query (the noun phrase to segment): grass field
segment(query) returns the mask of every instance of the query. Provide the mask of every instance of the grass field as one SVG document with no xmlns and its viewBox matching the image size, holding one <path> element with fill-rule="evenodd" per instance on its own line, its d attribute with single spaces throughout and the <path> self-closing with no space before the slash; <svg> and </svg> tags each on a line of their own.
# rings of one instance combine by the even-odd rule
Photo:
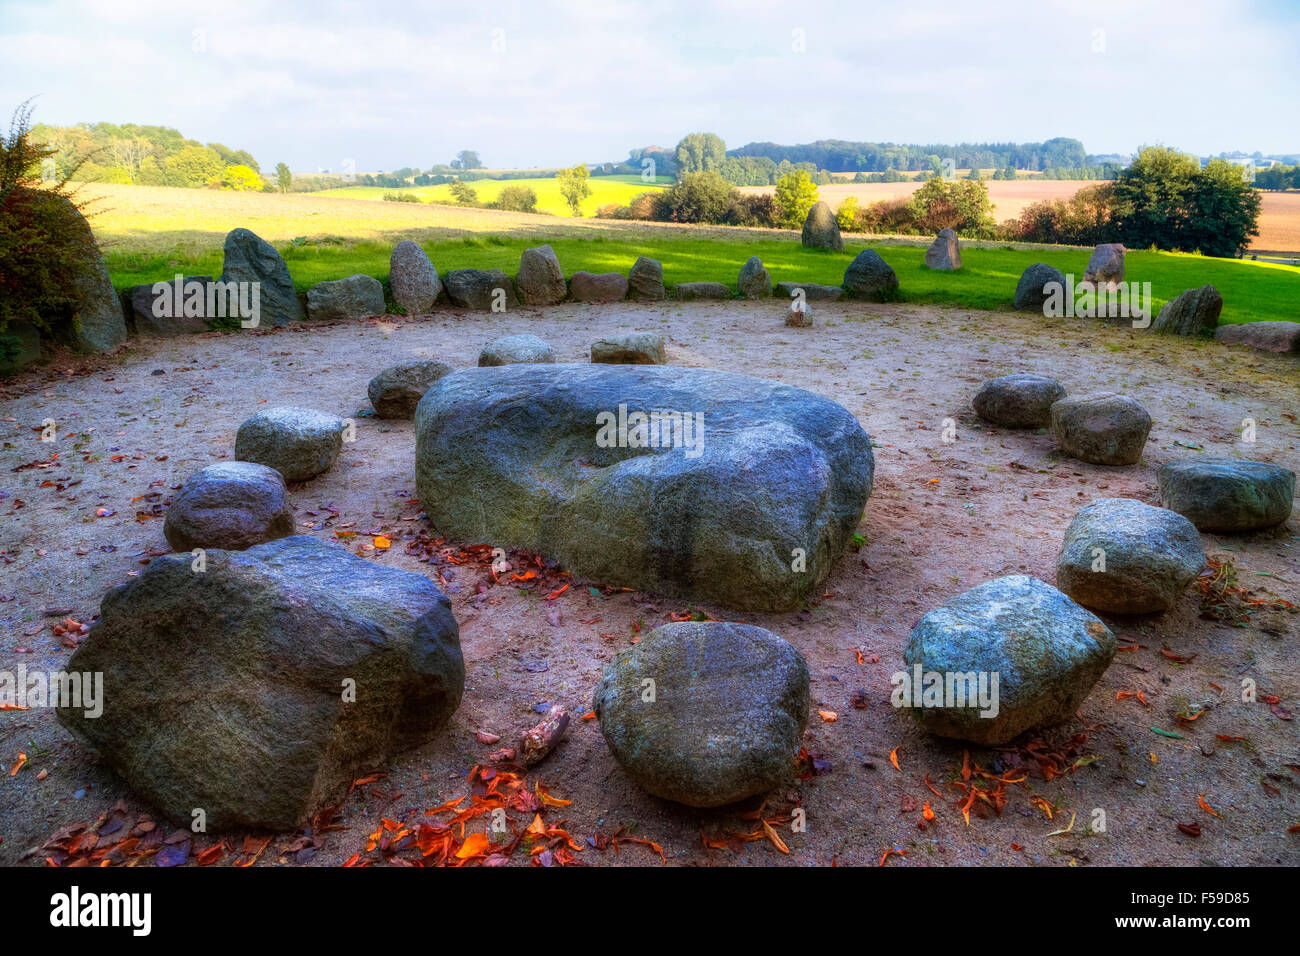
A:
<svg viewBox="0 0 1300 956">
<path fill-rule="evenodd" d="M 553 246 L 567 275 L 579 270 L 626 272 L 640 254 L 661 260 L 668 284 L 701 280 L 725 281 L 734 288 L 739 268 L 750 255 L 759 255 L 774 280 L 838 284 L 856 252 L 875 247 L 899 275 L 903 301 L 993 310 L 1007 309 L 1021 271 L 1037 261 L 1081 277 L 1089 255 L 1085 248 L 964 243 L 964 268 L 958 273 L 936 272 L 923 267 L 925 242 L 849 240 L 843 254 L 803 249 L 794 231 L 706 228 L 526 215 L 487 210 L 332 198 L 316 194 L 287 196 L 125 186 L 97 187 L 102 213 L 92 219 L 116 287 L 169 279 L 176 273 L 220 275 L 224 234 L 244 225 L 275 244 L 284 255 L 296 285 L 304 290 L 317 282 L 363 272 L 385 281 L 392 245 L 406 237 L 421 243 L 440 272 L 461 268 L 499 268 L 513 276 L 523 249 L 547 241 Z M 1300 270 L 1285 265 L 1164 253 L 1129 252 L 1128 280 L 1151 283 L 1156 308 L 1185 289 L 1212 282 L 1225 297 L 1223 322 L 1274 320 L 1300 321 Z"/>
<path fill-rule="evenodd" d="M 671 179 L 661 177 L 654 183 L 645 183 L 637 175 L 590 177 L 589 182 L 593 193 L 581 203 L 583 216 L 592 216 L 602 206 L 612 203 L 625 204 L 635 196 L 671 183 Z M 571 210 L 561 194 L 558 179 L 548 178 L 501 180 L 481 180 L 468 183 L 476 191 L 479 201 L 485 203 L 494 201 L 503 189 L 509 186 L 523 186 L 533 189 L 538 198 L 538 211 L 558 216 L 571 217 Z M 387 189 L 380 187 L 354 186 L 322 191 L 319 195 L 326 197 L 379 200 L 387 193 L 401 193 L 415 196 L 422 202 L 453 203 L 449 184 L 401 189 Z"/>
<path fill-rule="evenodd" d="M 1300 192 L 1262 192 L 1261 197 L 1260 234 L 1251 241 L 1250 250 L 1258 252 L 1287 252 L 1300 255 Z M 994 208 L 994 219 L 999 223 L 1019 217 L 1025 208 L 1032 203 L 1052 199 L 1068 199 L 1080 189 L 1096 183 L 1092 181 L 1046 180 L 989 181 L 985 182 Z M 910 197 L 923 183 L 918 182 L 858 184 L 839 182 L 819 187 L 819 197 L 835 208 L 848 196 L 855 196 L 863 206 L 879 200 Z M 741 187 L 741 192 L 753 194 L 773 194 L 776 187 Z"/>
</svg>

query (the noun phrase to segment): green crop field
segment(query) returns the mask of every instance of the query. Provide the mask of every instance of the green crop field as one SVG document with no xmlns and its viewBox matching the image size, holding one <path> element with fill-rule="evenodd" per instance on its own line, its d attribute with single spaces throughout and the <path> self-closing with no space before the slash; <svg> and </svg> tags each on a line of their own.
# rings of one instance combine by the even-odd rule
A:
<svg viewBox="0 0 1300 956">
<path fill-rule="evenodd" d="M 1022 247 L 966 243 L 963 249 L 964 268 L 956 273 L 930 271 L 923 264 L 925 242 L 849 237 L 843 253 L 803 249 L 793 231 L 677 226 L 519 214 L 480 209 L 337 199 L 315 194 L 282 195 L 126 186 L 100 186 L 92 226 L 101 242 L 113 282 L 118 288 L 173 278 L 174 274 L 220 275 L 223 241 L 228 230 L 245 225 L 273 243 L 285 258 L 296 286 L 303 291 L 318 282 L 362 272 L 386 281 L 392 246 L 405 237 L 421 243 L 440 272 L 461 268 L 499 268 L 513 276 L 523 250 L 546 241 L 553 246 L 565 271 L 627 271 L 641 254 L 663 262 L 666 283 L 707 280 L 735 285 L 740 267 L 751 254 L 761 257 L 773 280 L 839 284 L 850 261 L 862 248 L 875 248 L 899 274 L 901 301 L 992 310 L 1009 309 L 1017 279 L 1030 264 L 1044 262 L 1081 277 L 1090 250 L 1056 246 Z M 1127 280 L 1150 283 L 1155 308 L 1186 289 L 1213 283 L 1224 297 L 1223 323 L 1300 319 L 1300 269 L 1288 265 L 1135 250 L 1127 256 Z"/>
<path fill-rule="evenodd" d="M 571 210 L 560 192 L 558 179 L 552 178 L 523 179 L 487 179 L 468 182 L 477 194 L 480 202 L 487 203 L 494 201 L 506 186 L 520 186 L 531 188 L 538 197 L 538 211 L 560 216 L 571 216 Z M 589 178 L 592 194 L 581 203 L 583 216 L 591 216 L 602 206 L 612 203 L 624 204 L 639 194 L 662 187 L 672 181 L 661 176 L 656 182 L 646 183 L 636 176 L 602 176 Z M 358 199 L 381 199 L 386 194 L 396 193 L 416 196 L 421 202 L 453 203 L 450 184 L 399 189 L 364 186 L 353 186 L 321 191 L 319 196 Z"/>
</svg>

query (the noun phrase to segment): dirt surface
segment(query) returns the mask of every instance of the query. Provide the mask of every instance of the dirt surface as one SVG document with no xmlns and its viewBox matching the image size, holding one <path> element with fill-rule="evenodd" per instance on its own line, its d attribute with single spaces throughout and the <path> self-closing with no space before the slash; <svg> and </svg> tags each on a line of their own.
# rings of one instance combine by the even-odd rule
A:
<svg viewBox="0 0 1300 956">
<path fill-rule="evenodd" d="M 536 722 L 543 702 L 565 703 L 576 717 L 566 742 L 527 777 L 573 804 L 544 810 L 585 848 L 572 856 L 587 864 L 660 864 L 654 849 L 638 843 L 601 851 L 586 842 L 630 824 L 678 865 L 874 864 L 892 847 L 887 865 L 1300 864 L 1300 739 L 1289 713 L 1300 701 L 1299 616 L 1257 605 L 1246 627 L 1204 619 L 1195 588 L 1167 615 L 1107 622 L 1138 649 L 1119 653 L 1076 718 L 1023 747 L 970 749 L 971 778 L 962 780 L 963 746 L 928 737 L 888 701 L 909 632 L 925 612 L 990 577 L 1025 572 L 1051 582 L 1062 533 L 1077 509 L 1097 496 L 1130 496 L 1157 504 L 1155 470 L 1166 461 L 1197 455 L 1240 455 L 1300 470 L 1300 369 L 1293 358 L 1157 336 L 1082 320 L 903 306 L 816 304 L 817 329 L 788 329 L 779 303 L 664 304 L 558 307 L 499 316 L 454 313 L 134 343 L 107 359 L 68 359 L 6 383 L 0 393 L 0 552 L 0 669 L 60 669 L 71 652 L 51 627 L 65 619 L 92 622 L 102 595 L 166 549 L 160 516 L 173 490 L 196 468 L 230 457 L 239 423 L 266 405 L 297 404 L 353 418 L 368 408 L 365 384 L 381 368 L 407 356 L 474 365 L 481 346 L 499 335 L 528 331 L 550 340 L 563 361 L 585 361 L 589 343 L 616 329 L 654 329 L 668 335 L 670 363 L 745 372 L 800 386 L 838 401 L 855 414 L 876 443 L 876 482 L 861 528 L 862 547 L 845 553 L 811 607 L 794 613 L 742 615 L 791 641 L 810 662 L 813 705 L 804 745 L 819 769 L 769 795 L 763 815 L 777 822 L 788 856 L 770 840 L 727 837 L 757 831 L 758 800 L 710 812 L 678 807 L 647 796 L 629 783 L 586 714 L 604 662 L 647 630 L 689 609 L 680 599 L 574 586 L 556 600 L 521 586 L 478 588 L 483 570 L 441 566 L 461 630 L 468 674 L 464 702 L 443 735 L 351 793 L 310 865 L 335 865 L 364 850 L 382 817 L 399 822 L 468 793 L 467 772 Z M 42 854 L 25 855 L 68 824 L 93 823 L 123 797 L 132 814 L 150 810 L 42 709 L 0 712 L 0 863 L 40 865 Z M 413 426 L 358 416 L 357 437 L 330 472 L 291 491 L 302 532 L 338 541 L 376 562 L 434 575 L 405 548 L 428 528 L 415 507 Z M 1048 435 L 993 429 L 973 418 L 969 400 L 983 379 L 1024 370 L 1058 377 L 1072 393 L 1117 390 L 1139 399 L 1156 420 L 1142 464 L 1109 469 L 1059 458 Z M 1244 537 L 1204 536 L 1207 555 L 1232 562 L 1250 600 L 1300 602 L 1300 518 L 1285 527 Z M 297 834 L 276 834 L 257 865 L 279 861 Z M 1243 678 L 1279 703 L 1240 701 Z M 796 803 L 807 813 L 805 833 L 784 825 Z M 56 445 L 38 441 L 45 418 L 59 425 Z M 1254 446 L 1239 440 L 1246 417 L 1259 425 Z M 997 797 L 975 799 L 962 819 L 971 783 Z M 1034 755 L 1056 751 L 1057 777 Z M 956 442 L 943 443 L 944 418 L 955 420 Z M 726 608 L 703 605 L 693 610 L 735 620 Z M 480 744 L 478 730 L 502 735 L 501 745 Z M 369 544 L 380 533 L 394 542 L 385 552 Z M 927 801 L 936 819 L 920 830 Z M 10 776 L 20 751 L 29 763 Z"/>
</svg>

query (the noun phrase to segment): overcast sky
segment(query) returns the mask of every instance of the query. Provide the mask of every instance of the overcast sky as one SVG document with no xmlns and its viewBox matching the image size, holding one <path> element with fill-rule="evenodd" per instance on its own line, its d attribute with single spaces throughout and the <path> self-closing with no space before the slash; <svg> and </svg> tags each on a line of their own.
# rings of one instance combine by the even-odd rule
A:
<svg viewBox="0 0 1300 956">
<path fill-rule="evenodd" d="M 716 131 L 732 148 L 751 141 L 806 142 L 821 138 L 898 142 L 1039 141 L 1055 136 L 1079 137 L 1090 153 L 1131 152 L 1140 144 L 1161 143 L 1204 155 L 1228 150 L 1300 152 L 1300 0 L 927 0 L 767 3 L 757 0 L 527 0 L 454 4 L 277 0 L 0 0 L 0 112 L 38 93 L 36 120 L 56 124 L 102 121 L 170 125 L 192 138 L 250 150 L 266 170 L 283 160 L 295 170 L 338 169 L 350 158 L 358 171 L 430 166 L 473 148 L 489 166 L 555 166 L 625 158 L 629 147 L 673 144 L 688 131 Z"/>
</svg>

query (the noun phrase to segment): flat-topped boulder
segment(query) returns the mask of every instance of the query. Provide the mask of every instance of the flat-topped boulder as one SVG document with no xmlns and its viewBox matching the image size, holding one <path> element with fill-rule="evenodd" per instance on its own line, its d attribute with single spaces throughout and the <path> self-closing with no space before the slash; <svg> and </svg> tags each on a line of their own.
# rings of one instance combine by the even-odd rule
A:
<svg viewBox="0 0 1300 956">
<path fill-rule="evenodd" d="M 730 299 L 733 294 L 731 289 L 723 283 L 707 281 L 678 283 L 674 288 L 674 293 L 677 299 L 682 301 L 705 300 L 719 300 Z"/>
<path fill-rule="evenodd" d="M 972 404 L 978 416 L 988 422 L 1010 428 L 1035 428 L 1049 426 L 1051 419 L 1051 406 L 1066 395 L 1066 390 L 1060 383 L 1052 379 L 1032 374 L 1017 374 L 993 379 L 984 383 L 973 399 Z"/>
<path fill-rule="evenodd" d="M 1154 319 L 1152 325 L 1153 330 L 1186 336 L 1205 337 L 1213 336 L 1218 325 L 1223 305 L 1223 298 L 1212 284 L 1185 291 L 1164 305 Z"/>
<path fill-rule="evenodd" d="M 498 338 L 482 349 L 478 362 L 479 366 L 484 367 L 500 366 L 519 363 L 556 363 L 556 354 L 549 344 L 536 335 L 525 333 Z"/>
<path fill-rule="evenodd" d="M 818 248 L 839 252 L 845 249 L 840 229 L 834 212 L 825 201 L 818 201 L 809 209 L 802 228 L 801 243 L 806 248 Z"/>
<path fill-rule="evenodd" d="M 861 299 L 878 302 L 890 301 L 896 297 L 899 286 L 897 276 L 893 270 L 878 253 L 869 248 L 859 253 L 846 270 L 842 286 L 846 298 Z"/>
<path fill-rule="evenodd" d="M 810 283 L 792 282 L 778 282 L 775 287 L 775 296 L 785 299 L 798 297 L 798 290 L 802 290 L 802 298 L 806 301 L 835 301 L 842 297 L 844 291 L 841 286 Z"/>
<path fill-rule="evenodd" d="M 1053 586 L 1029 576 L 1013 575 L 985 582 L 927 614 L 913 630 L 902 657 L 907 669 L 894 675 L 893 705 L 908 709 L 921 727 L 933 734 L 989 746 L 1003 745 L 1030 729 L 1049 726 L 1071 719 L 1111 662 L 1118 646 L 1115 637 L 1102 621 Z"/>
<path fill-rule="evenodd" d="M 1167 463 L 1158 472 L 1160 498 L 1165 507 L 1186 517 L 1201 531 L 1216 533 L 1242 533 L 1273 527 L 1286 521 L 1291 515 L 1295 490 L 1296 475 L 1291 470 L 1269 463 L 1232 459 L 1197 458 Z"/>
<path fill-rule="evenodd" d="M 591 704 L 612 754 L 635 784 L 653 795 L 694 807 L 716 807 L 763 793 L 791 781 L 810 705 L 809 670 L 801 654 L 782 638 L 757 626 L 709 621 L 673 623 L 654 629 L 636 645 L 619 652 L 606 668 Z M 653 686 L 653 700 L 646 701 L 646 686 Z"/>
<path fill-rule="evenodd" d="M 60 707 L 57 719 L 80 740 L 94 748 L 140 797 L 155 805 L 172 823 L 189 829 L 200 809 L 209 832 L 252 827 L 288 832 L 309 823 L 318 808 L 341 801 L 359 775 L 384 767 L 394 755 L 432 741 L 460 704 L 465 673 L 458 632 L 448 599 L 425 576 L 379 565 L 311 537 L 293 536 L 240 551 L 208 550 L 203 571 L 196 571 L 189 553 L 155 558 L 136 578 L 106 594 L 98 620 L 67 666 L 74 671 L 103 674 L 102 714 L 89 717 L 82 707 Z"/>
<path fill-rule="evenodd" d="M 1104 498 L 1093 501 L 1078 512 L 1067 529 L 1057 564 L 1056 585 L 1079 604 L 1097 611 L 1120 614 L 1141 614 L 1168 611 L 1204 566 L 1204 555 L 1199 532 L 1188 519 L 1173 511 L 1125 498 Z"/>
<path fill-rule="evenodd" d="M 445 276 L 444 287 L 453 306 L 472 310 L 502 312 L 519 305 L 513 282 L 504 272 L 498 269 L 485 270 L 469 269 L 450 270 Z"/>
<path fill-rule="evenodd" d="M 273 246 L 248 229 L 238 228 L 231 231 L 225 239 L 222 281 L 226 283 L 259 282 L 259 326 L 281 326 L 306 319 L 306 314 L 285 262 Z"/>
<path fill-rule="evenodd" d="M 386 419 L 412 419 L 419 401 L 434 382 L 451 371 L 451 367 L 442 362 L 430 360 L 410 360 L 384 369 L 371 380 L 367 390 L 369 399 L 378 417 Z"/>
<path fill-rule="evenodd" d="M 1049 299 L 1053 297 L 1053 284 L 1057 290 L 1055 295 L 1061 295 L 1066 285 L 1065 274 L 1048 264 L 1038 263 L 1027 268 L 1019 279 L 1014 296 L 1014 306 L 1017 311 L 1042 311 Z"/>
<path fill-rule="evenodd" d="M 1300 322 L 1275 321 L 1220 325 L 1214 332 L 1215 340 L 1224 344 L 1243 345 L 1266 351 L 1285 353 L 1300 354 Z"/>
<path fill-rule="evenodd" d="M 627 364 L 658 365 L 666 364 L 665 338 L 662 334 L 651 332 L 630 332 L 610 335 L 592 344 L 590 352 L 592 362 L 603 364 Z"/>
<path fill-rule="evenodd" d="M 769 273 L 758 256 L 751 256 L 743 265 L 738 276 L 738 289 L 741 296 L 747 299 L 769 298 L 772 294 L 772 285 Z"/>
<path fill-rule="evenodd" d="M 123 297 L 132 331 L 138 335 L 148 337 L 173 337 L 181 335 L 202 333 L 209 330 L 209 310 L 213 317 L 241 318 L 233 314 L 216 316 L 218 301 L 214 293 L 211 311 L 208 307 L 208 290 L 214 279 L 208 276 L 189 276 L 182 278 L 178 297 L 175 280 L 160 288 L 154 283 L 133 286 L 124 291 Z M 229 304 L 223 292 L 220 304 L 222 314 L 230 310 L 224 307 Z M 181 309 L 176 308 L 178 301 Z"/>
<path fill-rule="evenodd" d="M 1109 289 L 1124 281 L 1125 273 L 1125 247 L 1119 243 L 1104 243 L 1096 246 L 1085 269 L 1082 282 L 1092 283 L 1097 289 Z"/>
<path fill-rule="evenodd" d="M 873 462 L 870 440 L 855 418 L 840 405 L 802 389 L 728 372 L 666 366 L 563 364 L 464 369 L 442 378 L 427 392 L 416 413 L 416 476 L 419 499 L 438 533 L 459 541 L 529 548 L 557 560 L 574 575 L 600 582 L 746 608 L 778 610 L 799 606 L 828 574 L 857 527 L 872 486 Z"/>
<path fill-rule="evenodd" d="M 945 228 L 938 233 L 935 239 L 926 250 L 924 261 L 928 268 L 944 271 L 952 271 L 962 268 L 962 263 L 959 240 L 955 231 L 950 228 Z"/>
<path fill-rule="evenodd" d="M 320 282 L 309 289 L 307 297 L 309 317 L 315 321 L 339 321 L 385 314 L 386 310 L 382 285 L 378 280 L 368 275 L 356 274 L 344 279 Z"/>
<path fill-rule="evenodd" d="M 431 312 L 443 290 L 443 284 L 435 268 L 421 246 L 411 240 L 404 240 L 396 245 L 390 258 L 389 282 L 394 301 L 406 315 L 425 314 Z"/>
<path fill-rule="evenodd" d="M 1062 398 L 1051 406 L 1050 431 L 1066 455 L 1088 463 L 1108 465 L 1132 465 L 1140 461 L 1152 423 L 1151 417 L 1139 403 L 1126 396 L 1105 392 Z"/>
<path fill-rule="evenodd" d="M 569 296 L 573 301 L 586 302 L 598 302 L 621 301 L 627 297 L 629 289 L 628 278 L 619 273 L 609 273 L 595 274 L 579 270 L 571 277 L 569 287 Z"/>
<path fill-rule="evenodd" d="M 306 481 L 328 470 L 340 454 L 345 424 L 341 418 L 314 410 L 290 406 L 281 406 L 263 410 L 243 422 L 236 433 L 235 455 L 238 460 L 258 463 L 274 469 L 290 482 Z"/>
<path fill-rule="evenodd" d="M 552 305 L 564 301 L 568 294 L 568 288 L 561 266 L 551 245 L 544 245 L 527 249 L 521 255 L 520 267 L 515 281 L 520 300 L 526 305 L 539 306 Z"/>
<path fill-rule="evenodd" d="M 656 260 L 641 255 L 635 262 L 628 275 L 628 297 L 632 299 L 655 301 L 665 299 L 667 295 L 663 280 L 662 264 Z"/>
<path fill-rule="evenodd" d="M 239 550 L 294 534 L 294 518 L 283 476 L 272 468 L 246 461 L 226 461 L 204 467 L 189 477 L 168 506 L 163 529 L 167 541 L 174 551 L 191 551 L 197 548 L 208 549 Z"/>
</svg>

